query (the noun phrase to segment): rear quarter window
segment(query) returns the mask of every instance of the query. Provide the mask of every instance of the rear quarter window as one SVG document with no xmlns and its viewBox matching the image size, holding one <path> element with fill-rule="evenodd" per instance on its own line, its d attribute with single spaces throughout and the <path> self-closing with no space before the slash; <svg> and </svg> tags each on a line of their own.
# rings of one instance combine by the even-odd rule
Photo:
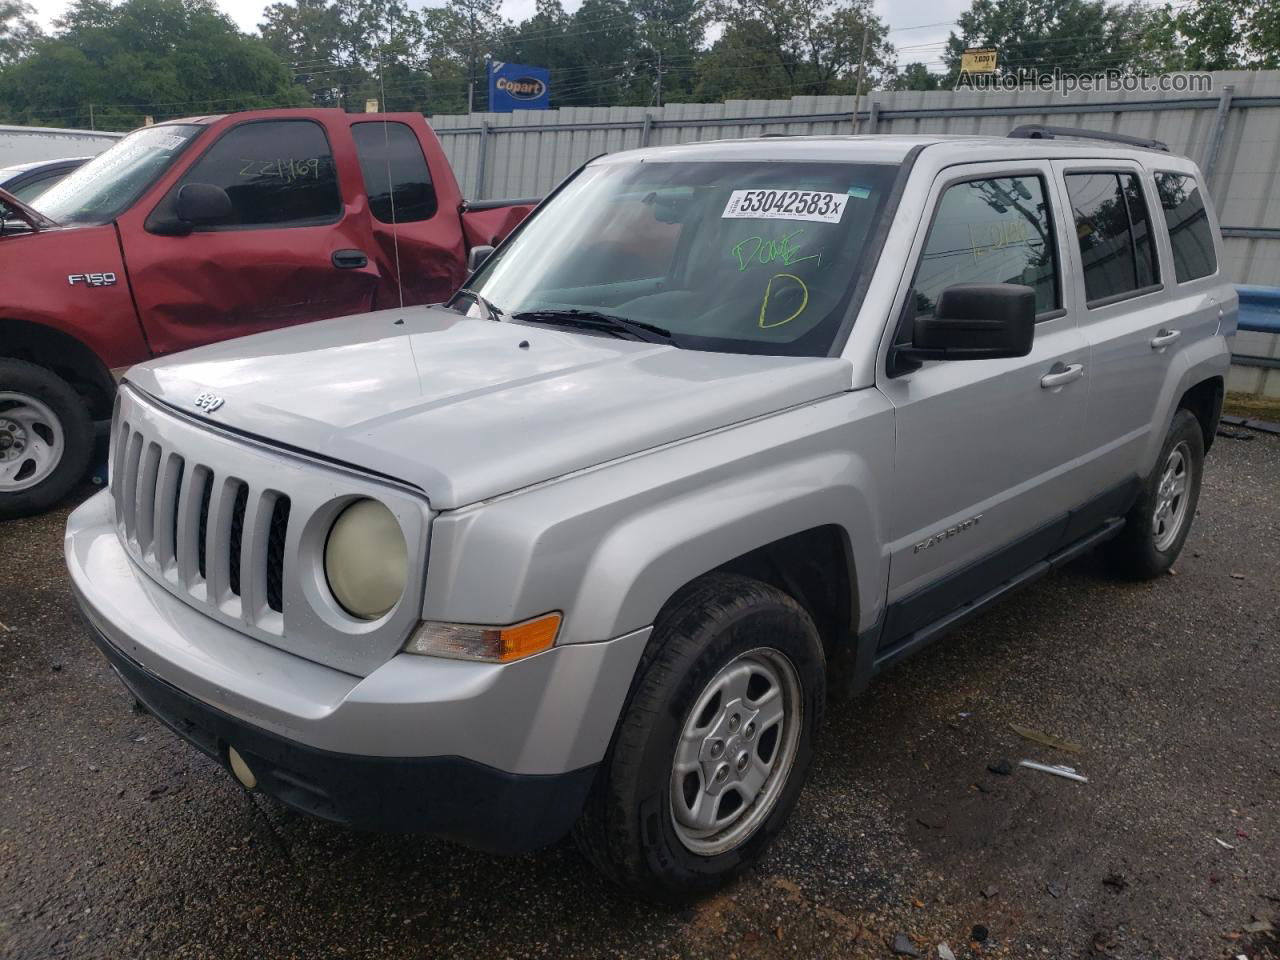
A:
<svg viewBox="0 0 1280 960">
<path fill-rule="evenodd" d="M 1201 189 L 1195 178 L 1188 175 L 1172 173 L 1156 173 L 1155 181 L 1171 243 L 1176 281 L 1181 283 L 1211 275 L 1218 269 L 1213 237 Z"/>
</svg>

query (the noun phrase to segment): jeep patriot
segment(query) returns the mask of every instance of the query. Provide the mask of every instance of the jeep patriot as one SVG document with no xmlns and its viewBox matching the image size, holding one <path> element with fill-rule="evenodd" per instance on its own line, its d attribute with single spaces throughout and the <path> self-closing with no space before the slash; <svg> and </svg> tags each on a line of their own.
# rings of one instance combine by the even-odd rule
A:
<svg viewBox="0 0 1280 960">
<path fill-rule="evenodd" d="M 1221 405 L 1237 308 L 1204 178 L 1192 162 L 1149 145 L 1022 131 L 1012 138 L 870 137 L 767 138 L 645 149 L 596 158 L 568 179 L 476 270 L 447 305 L 386 310 L 255 335 L 136 365 L 125 376 L 113 422 L 109 487 L 70 515 L 65 556 L 94 640 L 139 701 L 241 782 L 299 810 L 361 829 L 428 832 L 494 851 L 525 852 L 573 832 L 590 861 L 615 882 L 646 897 L 675 900 L 707 892 L 759 857 L 790 816 L 812 760 L 830 674 L 852 691 L 1004 595 L 1098 546 L 1120 577 L 1151 578 L 1170 568 L 1188 535 Z"/>
</svg>

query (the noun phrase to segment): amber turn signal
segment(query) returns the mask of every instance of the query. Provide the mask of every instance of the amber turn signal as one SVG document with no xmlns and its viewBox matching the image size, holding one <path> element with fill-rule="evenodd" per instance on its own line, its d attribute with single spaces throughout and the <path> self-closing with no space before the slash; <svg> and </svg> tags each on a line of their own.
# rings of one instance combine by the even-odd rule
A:
<svg viewBox="0 0 1280 960">
<path fill-rule="evenodd" d="M 423 622 L 415 631 L 403 650 L 408 653 L 498 663 L 510 662 L 547 650 L 555 644 L 562 617 L 560 613 L 554 612 L 510 626 L 488 626 Z"/>
</svg>

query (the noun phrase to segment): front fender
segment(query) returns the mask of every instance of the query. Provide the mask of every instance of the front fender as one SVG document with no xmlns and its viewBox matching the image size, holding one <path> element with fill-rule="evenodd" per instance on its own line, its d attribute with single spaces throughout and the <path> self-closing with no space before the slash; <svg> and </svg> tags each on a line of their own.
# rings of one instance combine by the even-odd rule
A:
<svg viewBox="0 0 1280 960">
<path fill-rule="evenodd" d="M 651 624 L 664 603 L 684 584 L 745 553 L 795 533 L 832 523 L 843 529 L 854 560 L 859 630 L 874 623 L 881 609 L 887 573 L 882 501 L 892 479 L 894 431 L 892 406 L 877 390 L 871 389 L 847 393 L 669 445 L 474 506 L 441 514 L 433 523 L 424 606 L 425 619 L 467 623 L 512 623 L 555 609 L 565 613 L 561 644 L 604 640 Z"/>
</svg>

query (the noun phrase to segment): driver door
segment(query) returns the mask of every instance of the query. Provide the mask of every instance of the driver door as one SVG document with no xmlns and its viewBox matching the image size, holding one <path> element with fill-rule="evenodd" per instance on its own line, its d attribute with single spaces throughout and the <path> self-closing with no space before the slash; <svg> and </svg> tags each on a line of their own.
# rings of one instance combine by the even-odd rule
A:
<svg viewBox="0 0 1280 960">
<path fill-rule="evenodd" d="M 878 386 L 896 408 L 895 484 L 888 522 L 891 554 L 887 617 L 881 649 L 904 643 L 912 633 L 993 588 L 1051 552 L 1061 540 L 1069 507 L 1076 504 L 1072 477 L 1084 455 L 1083 430 L 1086 410 L 1088 345 L 1076 327 L 1071 285 L 1062 283 L 1064 220 L 1055 209 L 1052 173 L 1047 161 L 1004 165 L 964 165 L 942 172 L 931 188 L 930 216 L 922 226 L 900 298 L 904 331 L 916 315 L 932 311 L 942 290 L 954 283 L 1016 283 L 1036 290 L 1037 324 L 1031 354 L 1021 358 L 933 361 L 899 373 L 882 364 Z"/>
<path fill-rule="evenodd" d="M 304 119 L 250 120 L 223 130 L 151 210 L 141 205 L 121 219 L 125 258 L 140 317 L 153 351 L 162 354 L 293 324 L 372 310 L 380 275 L 369 256 L 372 237 L 366 208 L 343 199 L 360 194 L 359 172 L 348 140 L 338 140 L 336 148 L 321 123 Z M 224 189 L 232 201 L 231 215 L 218 223 L 198 225 L 186 236 L 166 235 L 162 223 L 173 220 L 177 193 L 187 183 L 207 183 Z"/>
</svg>

